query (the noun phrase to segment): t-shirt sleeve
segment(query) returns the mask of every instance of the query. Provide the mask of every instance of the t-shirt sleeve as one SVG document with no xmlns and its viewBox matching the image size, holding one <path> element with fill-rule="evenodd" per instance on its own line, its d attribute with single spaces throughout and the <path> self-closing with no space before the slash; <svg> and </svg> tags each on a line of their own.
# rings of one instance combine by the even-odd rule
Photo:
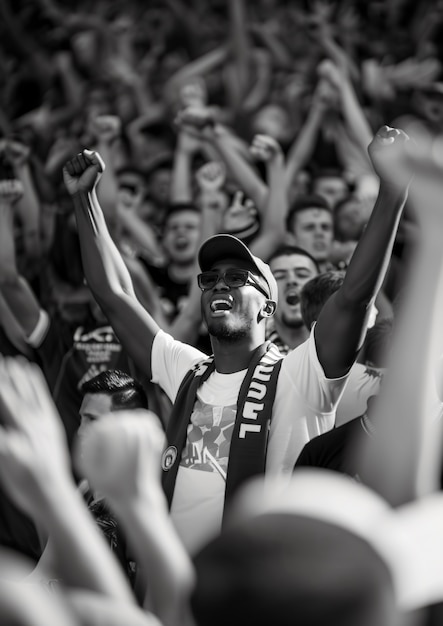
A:
<svg viewBox="0 0 443 626">
<path fill-rule="evenodd" d="M 299 392 L 305 399 L 306 404 L 316 413 L 330 413 L 334 411 L 342 394 L 349 376 L 349 372 L 342 377 L 333 379 L 327 378 L 318 357 L 314 337 L 314 324 L 308 339 L 285 357 L 284 362 L 284 373 L 291 378 L 292 384 L 296 386 Z"/>
<path fill-rule="evenodd" d="M 172 336 L 160 330 L 156 335 L 153 343 L 151 359 L 152 360 L 151 367 L 152 375 L 151 382 L 158 384 L 163 390 L 173 403 L 179 387 L 186 373 L 198 362 L 204 360 L 208 356 L 188 344 L 175 340 Z"/>
</svg>

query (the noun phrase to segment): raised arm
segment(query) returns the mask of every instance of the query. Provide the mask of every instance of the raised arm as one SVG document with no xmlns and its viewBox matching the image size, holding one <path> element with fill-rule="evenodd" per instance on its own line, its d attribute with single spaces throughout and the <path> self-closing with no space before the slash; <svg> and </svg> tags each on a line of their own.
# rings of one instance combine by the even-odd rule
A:
<svg viewBox="0 0 443 626">
<path fill-rule="evenodd" d="M 0 478 L 3 486 L 16 505 L 37 522 L 37 526 L 43 528 L 49 537 L 54 550 L 56 571 L 55 576 L 62 579 L 66 586 L 91 591 L 133 605 L 135 601 L 119 566 L 91 517 L 73 480 L 68 449 L 60 418 L 54 406 L 42 374 L 38 367 L 18 359 L 5 359 L 0 362 L 0 387 L 1 409 L 0 444 Z"/>
<path fill-rule="evenodd" d="M 41 253 L 40 238 L 40 202 L 35 187 L 31 170 L 29 164 L 30 149 L 19 141 L 5 140 L 4 147 L 7 158 L 9 158 L 13 166 L 18 180 L 22 183 L 23 189 L 23 194 L 17 201 L 15 208 L 16 213 L 20 219 L 23 235 L 23 240 L 26 259 L 29 264 L 34 264 L 40 260 Z"/>
<path fill-rule="evenodd" d="M 40 306 L 28 283 L 20 274 L 17 267 L 13 225 L 15 204 L 22 193 L 22 188 L 18 185 L 18 181 L 0 181 L 0 290 L 8 308 L 21 328 L 24 335 L 28 336 L 35 330 L 40 314 Z"/>
<path fill-rule="evenodd" d="M 188 126 L 203 134 L 205 138 L 216 150 L 225 164 L 230 174 L 238 184 L 241 189 L 254 203 L 260 212 L 264 210 L 268 191 L 267 186 L 254 168 L 242 155 L 232 141 L 232 137 L 223 126 L 215 123 L 211 111 L 204 107 L 189 107 L 180 113 L 178 122 Z"/>
<path fill-rule="evenodd" d="M 285 182 L 286 189 L 289 189 L 292 182 L 295 176 L 309 161 L 314 151 L 318 133 L 322 123 L 325 109 L 328 105 L 327 94 L 323 84 L 320 82 L 317 87 L 312 100 L 306 119 L 289 151 L 286 163 Z"/>
<path fill-rule="evenodd" d="M 321 312 L 314 332 L 316 345 L 319 359 L 328 378 L 336 378 L 345 375 L 352 365 L 362 344 L 365 334 L 368 315 L 385 275 L 402 211 L 406 200 L 410 178 L 401 166 L 404 159 L 405 143 L 410 140 L 403 131 L 384 126 L 378 131 L 370 145 L 369 152 L 375 171 L 380 179 L 379 194 L 367 226 L 357 246 L 347 270 L 342 287 L 328 299 Z"/>
<path fill-rule="evenodd" d="M 355 452 L 360 468 L 361 479 L 383 496 L 395 507 L 440 489 L 441 459 L 441 420 L 436 420 L 432 409 L 436 391 L 435 387 L 436 365 L 441 355 L 443 343 L 442 319 L 443 311 L 443 248 L 440 241 L 443 224 L 442 198 L 441 139 L 435 140 L 432 156 L 424 157 L 424 151 L 416 149 L 410 156 L 414 159 L 416 172 L 410 195 L 411 201 L 420 229 L 419 236 L 408 264 L 409 278 L 396 320 L 394 340 L 390 353 L 387 372 L 371 421 L 375 427 L 375 435 L 370 442 L 361 441 Z M 401 445 L 398 445 L 398 432 L 402 432 Z"/>
<path fill-rule="evenodd" d="M 67 163 L 63 171 L 65 183 L 68 191 L 73 198 L 78 229 L 84 270 L 87 281 L 97 301 L 103 309 L 126 351 L 140 369 L 150 377 L 151 371 L 151 351 L 153 339 L 160 327 L 138 301 L 135 295 L 130 275 L 121 256 L 110 235 L 96 193 L 96 186 L 105 165 L 97 153 L 85 150 Z"/>
<path fill-rule="evenodd" d="M 286 229 L 285 221 L 288 205 L 285 184 L 285 177 L 284 156 L 280 145 L 272 137 L 265 135 L 255 135 L 251 145 L 251 154 L 258 160 L 263 161 L 266 165 L 269 189 L 265 209 L 262 215 L 262 221 L 259 235 L 253 241 L 250 247 L 254 255 L 267 260 L 284 238 Z"/>
<path fill-rule="evenodd" d="M 155 614 L 165 626 L 184 626 L 188 625 L 189 596 L 194 584 L 194 571 L 189 557 L 180 541 L 172 524 L 160 479 L 161 457 L 165 444 L 164 436 L 159 422 L 155 415 L 147 411 L 139 410 L 134 413 L 119 414 L 118 418 L 111 415 L 91 425 L 85 435 L 81 453 L 76 455 L 82 471 L 94 488 L 103 494 L 122 525 L 147 584 L 147 594 L 145 606 Z M 97 463 L 99 457 L 102 463 Z"/>
</svg>

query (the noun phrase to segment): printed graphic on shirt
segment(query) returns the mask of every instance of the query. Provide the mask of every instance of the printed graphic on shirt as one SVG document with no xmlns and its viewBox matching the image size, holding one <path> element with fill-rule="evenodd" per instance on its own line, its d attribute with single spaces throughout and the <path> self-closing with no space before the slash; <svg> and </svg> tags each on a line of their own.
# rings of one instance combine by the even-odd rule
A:
<svg viewBox="0 0 443 626">
<path fill-rule="evenodd" d="M 81 325 L 75 331 L 73 341 L 73 353 L 76 353 L 83 361 L 83 367 L 84 373 L 80 378 L 77 386 L 80 389 L 83 383 L 100 373 L 108 369 L 114 369 L 116 361 L 120 356 L 122 348 L 115 335 L 111 326 L 107 326 L 96 328 L 87 333 Z"/>
<path fill-rule="evenodd" d="M 210 472 L 218 472 L 225 481 L 230 447 L 236 414 L 236 405 L 228 406 L 216 406 L 204 404 L 200 401 L 197 401 L 191 417 L 191 422 L 188 428 L 186 445 L 183 451 L 180 465 L 186 468 Z"/>
</svg>

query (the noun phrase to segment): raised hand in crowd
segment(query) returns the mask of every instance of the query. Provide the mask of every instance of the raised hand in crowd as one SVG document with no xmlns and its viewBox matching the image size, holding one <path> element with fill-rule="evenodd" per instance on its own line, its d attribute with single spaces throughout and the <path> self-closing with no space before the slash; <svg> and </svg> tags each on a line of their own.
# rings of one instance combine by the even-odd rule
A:
<svg viewBox="0 0 443 626">
<path fill-rule="evenodd" d="M 189 594 L 193 586 L 194 576 L 191 562 L 175 532 L 168 511 L 167 503 L 161 484 L 161 458 L 165 445 L 165 436 L 157 417 L 151 411 L 135 410 L 123 416 L 120 411 L 117 417 L 110 415 L 88 426 L 77 449 L 76 459 L 82 475 L 86 476 L 93 488 L 103 495 L 125 529 L 129 541 L 140 565 L 147 588 L 145 607 L 157 615 L 165 626 L 187 624 Z"/>
<path fill-rule="evenodd" d="M 44 532 L 52 544 L 56 560 L 54 576 L 63 579 L 68 586 L 86 589 L 130 604 L 134 602 L 123 575 L 90 517 L 78 493 L 73 479 L 65 434 L 60 419 L 40 370 L 37 366 L 20 359 L 3 359 L 0 364 L 1 394 L 0 464 L 2 485 L 18 507 L 28 514 Z"/>
</svg>

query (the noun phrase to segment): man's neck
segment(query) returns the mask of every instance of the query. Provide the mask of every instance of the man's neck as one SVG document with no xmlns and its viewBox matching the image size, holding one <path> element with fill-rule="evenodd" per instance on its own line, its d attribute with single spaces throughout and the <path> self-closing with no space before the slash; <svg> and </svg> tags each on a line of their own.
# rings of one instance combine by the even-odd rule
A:
<svg viewBox="0 0 443 626">
<path fill-rule="evenodd" d="M 239 341 L 234 343 L 230 342 L 224 342 L 212 337 L 211 341 L 214 355 L 216 371 L 225 374 L 231 374 L 248 368 L 255 350 L 266 340 L 253 342 L 249 339 L 248 341 Z"/>
<path fill-rule="evenodd" d="M 309 332 L 307 328 L 303 325 L 296 327 L 290 327 L 282 323 L 275 320 L 275 329 L 280 339 L 283 343 L 287 345 L 290 350 L 294 349 L 304 342 L 309 336 Z"/>
</svg>

